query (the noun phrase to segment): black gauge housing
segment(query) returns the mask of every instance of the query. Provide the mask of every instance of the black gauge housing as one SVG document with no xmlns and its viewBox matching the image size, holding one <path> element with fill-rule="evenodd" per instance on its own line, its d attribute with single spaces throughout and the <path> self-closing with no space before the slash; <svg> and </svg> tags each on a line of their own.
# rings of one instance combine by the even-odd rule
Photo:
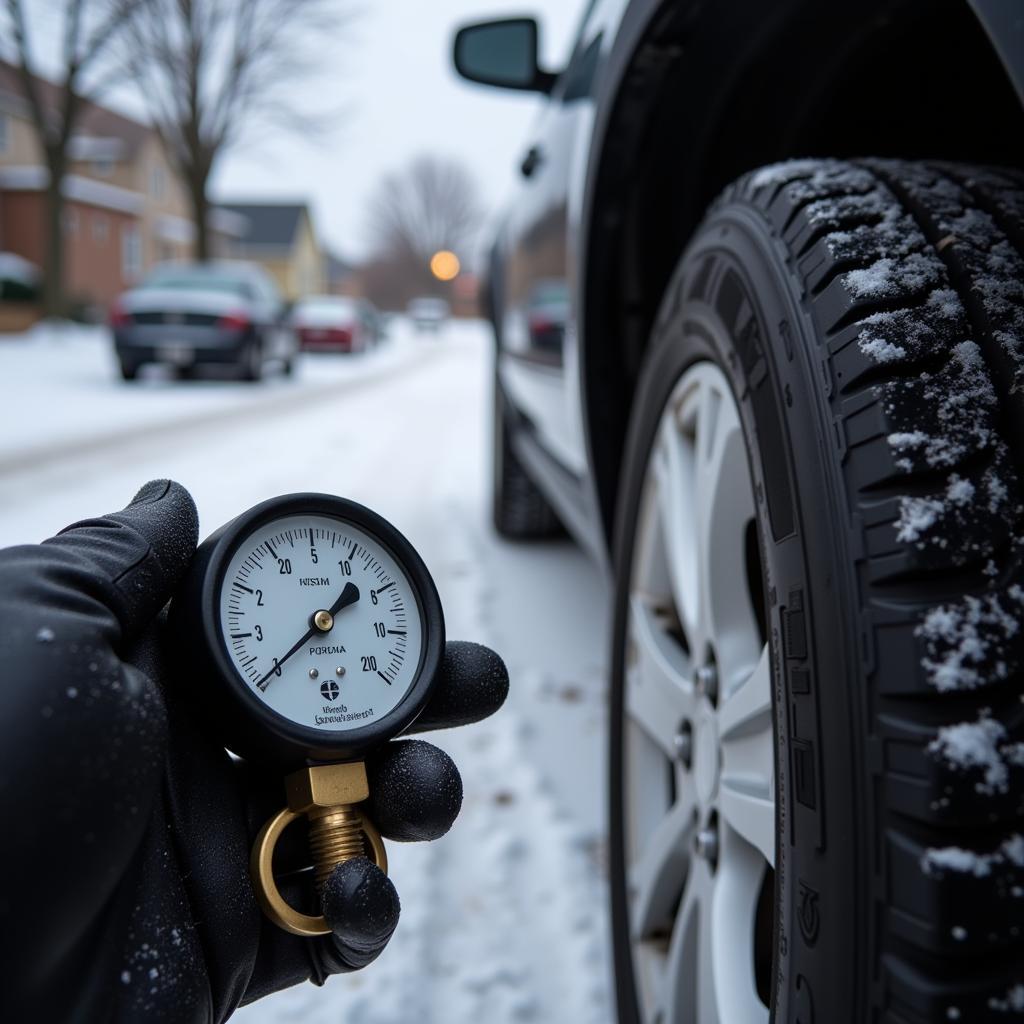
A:
<svg viewBox="0 0 1024 1024">
<path fill-rule="evenodd" d="M 425 706 L 441 667 L 445 643 L 443 613 L 438 593 L 424 562 L 406 538 L 386 520 L 361 504 L 329 494 L 299 493 L 272 498 L 253 507 L 211 534 L 199 547 L 182 584 L 172 602 L 169 615 L 172 654 L 178 671 L 175 684 L 185 690 L 198 720 L 227 748 L 241 757 L 289 768 L 308 763 L 345 761 L 361 758 L 374 748 L 408 729 Z M 315 728 L 294 722 L 265 705 L 238 673 L 228 655 L 219 612 L 221 590 L 232 556 L 254 531 L 277 519 L 296 514 L 312 514 L 330 517 L 363 530 L 390 552 L 410 580 L 421 621 L 423 644 L 412 684 L 397 706 L 373 723 L 350 729 Z"/>
</svg>

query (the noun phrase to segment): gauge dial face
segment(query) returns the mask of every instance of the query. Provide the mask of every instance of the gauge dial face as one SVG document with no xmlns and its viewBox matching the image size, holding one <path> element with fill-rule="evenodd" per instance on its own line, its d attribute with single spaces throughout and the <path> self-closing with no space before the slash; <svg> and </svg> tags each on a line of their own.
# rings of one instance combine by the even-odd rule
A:
<svg viewBox="0 0 1024 1024">
<path fill-rule="evenodd" d="M 301 726 L 330 731 L 355 730 L 376 722 L 398 706 L 417 680 L 424 640 L 420 606 L 414 586 L 393 554 L 379 539 L 346 520 L 322 514 L 286 515 L 257 527 L 243 539 L 228 562 L 218 599 L 220 628 L 230 663 L 254 696 L 278 714 Z"/>
</svg>

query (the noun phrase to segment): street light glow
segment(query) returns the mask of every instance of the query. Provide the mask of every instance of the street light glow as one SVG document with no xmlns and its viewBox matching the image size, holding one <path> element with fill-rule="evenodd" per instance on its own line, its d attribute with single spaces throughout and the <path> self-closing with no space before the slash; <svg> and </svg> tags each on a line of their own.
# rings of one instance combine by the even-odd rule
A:
<svg viewBox="0 0 1024 1024">
<path fill-rule="evenodd" d="M 460 272 L 460 261 L 453 251 L 445 250 L 438 250 L 430 259 L 430 271 L 438 280 L 446 282 L 454 279 Z"/>
</svg>

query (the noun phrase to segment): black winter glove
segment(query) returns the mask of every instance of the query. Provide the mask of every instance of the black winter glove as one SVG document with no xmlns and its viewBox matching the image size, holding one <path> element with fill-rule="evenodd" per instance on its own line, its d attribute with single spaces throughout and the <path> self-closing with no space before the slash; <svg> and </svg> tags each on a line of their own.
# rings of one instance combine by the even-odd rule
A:
<svg viewBox="0 0 1024 1024">
<path fill-rule="evenodd" d="M 178 484 L 162 481 L 147 484 L 123 512 L 75 524 L 44 544 L 0 550 L 0 790 L 4 819 L 0 842 L 0 1020 L 223 1022 L 237 1006 L 295 983 L 365 966 L 382 951 L 398 923 L 399 899 L 389 878 L 362 858 L 339 865 L 324 888 L 323 911 L 334 934 L 313 940 L 290 936 L 263 918 L 248 878 L 248 851 L 261 824 L 283 804 L 282 776 L 232 759 L 200 729 L 179 697 L 161 650 L 159 616 L 195 551 L 198 518 L 190 495 Z M 434 839 L 448 831 L 461 806 L 462 788 L 457 768 L 443 751 L 420 740 L 390 742 L 370 759 L 371 815 L 385 837 L 402 841 Z M 437 695 L 416 724 L 421 731 L 468 723 L 494 713 L 507 695 L 508 675 L 497 655 L 480 645 L 449 642 Z M 282 894 L 296 906 L 315 913 L 309 857 L 298 825 L 278 844 Z"/>
</svg>

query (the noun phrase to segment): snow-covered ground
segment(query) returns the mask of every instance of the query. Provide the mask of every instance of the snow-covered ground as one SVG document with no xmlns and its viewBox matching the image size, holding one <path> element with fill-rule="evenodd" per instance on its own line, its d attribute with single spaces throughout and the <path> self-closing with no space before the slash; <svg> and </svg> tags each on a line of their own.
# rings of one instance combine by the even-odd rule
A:
<svg viewBox="0 0 1024 1024">
<path fill-rule="evenodd" d="M 438 338 L 420 338 L 400 323 L 390 344 L 366 357 L 303 357 L 296 380 L 271 379 L 257 387 L 225 382 L 176 383 L 157 379 L 132 388 L 117 381 L 103 332 L 79 330 L 0 342 L 0 545 L 39 540 L 74 519 L 121 507 L 144 480 L 163 475 L 182 481 L 197 499 L 204 534 L 262 498 L 294 490 L 327 490 L 353 497 L 388 516 L 417 546 L 435 576 L 445 608 L 449 636 L 487 642 L 501 653 L 510 667 L 513 688 L 507 707 L 486 724 L 434 736 L 459 762 L 467 788 L 463 812 L 452 833 L 432 845 L 389 846 L 391 872 L 404 902 L 399 931 L 380 960 L 362 973 L 334 978 L 322 990 L 303 985 L 239 1012 L 241 1024 L 295 1021 L 367 1024 L 553 1021 L 598 1024 L 612 1019 L 604 867 L 604 669 L 607 628 L 606 585 L 597 571 L 571 544 L 511 545 L 494 536 L 487 507 L 489 344 L 481 324 L 454 324 Z"/>
<path fill-rule="evenodd" d="M 248 386 L 212 369 L 208 377 L 183 385 L 155 367 L 144 369 L 140 381 L 128 385 L 119 378 L 113 347 L 106 328 L 66 324 L 44 324 L 23 335 L 0 335 L 0 392 L 5 400 L 0 421 L 0 470 L 36 465 L 52 457 L 90 451 L 101 443 L 117 440 L 130 430 L 133 435 L 157 433 L 185 420 L 211 425 L 253 408 L 285 408 L 338 389 L 339 385 L 370 380 L 409 364 L 415 348 L 422 359 L 425 353 L 405 320 L 396 321 L 387 343 L 368 353 L 349 357 L 328 354 L 306 355 L 298 362 L 294 378 L 284 378 L 268 364 L 267 379 L 258 387 Z"/>
</svg>

